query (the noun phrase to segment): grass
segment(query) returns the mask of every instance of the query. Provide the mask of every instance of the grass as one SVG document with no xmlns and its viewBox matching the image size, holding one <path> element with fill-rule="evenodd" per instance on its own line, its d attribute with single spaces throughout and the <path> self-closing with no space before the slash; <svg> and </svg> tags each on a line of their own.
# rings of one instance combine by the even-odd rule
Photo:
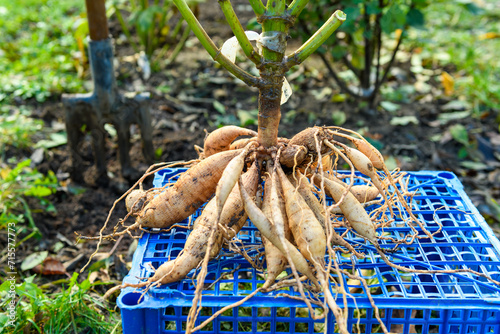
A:
<svg viewBox="0 0 500 334">
<path fill-rule="evenodd" d="M 427 26 L 426 30 L 413 31 L 412 37 L 416 42 L 416 46 L 421 48 L 421 54 L 423 65 L 427 67 L 441 67 L 450 72 L 454 82 L 453 97 L 466 101 L 470 104 L 474 116 L 481 117 L 485 112 L 498 111 L 500 104 L 500 60 L 496 54 L 500 47 L 500 8 L 496 1 L 474 2 L 460 1 L 432 3 L 426 10 Z M 500 124 L 499 117 L 496 122 Z"/>
<path fill-rule="evenodd" d="M 64 92 L 75 92 L 81 89 L 84 81 L 77 74 L 77 68 L 82 65 L 78 55 L 78 48 L 74 27 L 79 17 L 84 11 L 84 1 L 60 0 L 24 0 L 18 1 L 0 0 L 0 25 L 1 29 L 0 58 L 0 102 L 4 101 L 8 102 L 17 97 L 23 99 L 33 98 L 40 102 L 44 101 L 50 96 Z"/>
<path fill-rule="evenodd" d="M 16 287 L 16 293 L 19 298 L 15 309 L 17 318 L 14 328 L 5 326 L 8 320 L 6 313 L 0 315 L 0 329 L 2 333 L 9 332 L 18 333 L 22 332 L 43 333 L 115 333 L 121 332 L 119 315 L 102 304 L 100 297 L 93 289 L 100 284 L 92 283 L 87 279 L 81 283 L 77 282 L 78 274 L 74 273 L 70 279 L 66 279 L 51 283 L 47 286 L 40 286 L 35 283 L 35 276 L 28 277 L 21 284 Z M 0 295 L 3 301 L 10 287 L 10 281 L 6 280 L 0 287 Z M 46 294 L 45 290 L 56 285 L 61 285 L 60 291 Z M 7 306 L 5 300 L 1 305 L 3 309 Z"/>
<path fill-rule="evenodd" d="M 30 161 L 20 157 L 8 160 L 4 153 L 9 145 L 21 151 L 27 150 L 34 145 L 32 136 L 42 130 L 43 123 L 30 117 L 30 109 L 14 106 L 16 101 L 23 103 L 27 100 L 42 102 L 51 97 L 56 98 L 63 92 L 75 92 L 85 90 L 82 76 L 84 64 L 77 38 L 81 30 L 81 16 L 84 12 L 84 1 L 60 0 L 24 0 L 20 1 L 0 0 L 0 105 L 0 164 L 0 232 L 4 233 L 6 224 L 14 221 L 21 240 L 38 233 L 26 200 L 29 196 L 37 198 L 43 209 L 49 211 L 54 209 L 46 197 L 58 188 L 57 179 L 53 173 L 42 174 L 30 167 Z M 500 104 L 500 59 L 496 55 L 500 47 L 500 11 L 493 1 L 483 3 L 482 8 L 463 2 L 432 3 L 427 10 L 427 30 L 415 30 L 411 37 L 412 45 L 419 48 L 423 66 L 430 68 L 443 67 L 448 70 L 454 80 L 453 98 L 464 100 L 470 104 L 474 117 L 482 117 L 483 113 L 497 112 Z M 100 303 L 96 289 L 99 284 L 93 283 L 74 274 L 71 278 L 44 284 L 38 276 L 22 277 L 17 283 L 16 328 L 4 329 L 6 319 L 4 314 L 0 314 L 0 332 L 22 332 L 26 327 L 35 332 L 53 333 L 82 332 L 107 333 L 121 330 L 119 315 Z M 5 296 L 9 287 L 3 267 L 0 273 L 4 282 L 0 287 L 1 307 L 5 308 Z M 253 111 L 239 111 L 238 115 L 240 123 L 247 123 Z M 250 315 L 249 308 L 241 307 L 242 315 Z M 307 316 L 307 312 L 299 308 L 299 316 Z M 289 324 L 283 323 L 281 330 L 288 330 Z M 281 315 L 285 318 L 290 311 L 285 309 Z M 220 108 L 221 119 L 226 116 L 225 111 Z M 314 330 L 322 330 L 319 324 L 315 324 Z M 264 322 L 261 329 L 267 329 L 268 323 Z"/>
</svg>

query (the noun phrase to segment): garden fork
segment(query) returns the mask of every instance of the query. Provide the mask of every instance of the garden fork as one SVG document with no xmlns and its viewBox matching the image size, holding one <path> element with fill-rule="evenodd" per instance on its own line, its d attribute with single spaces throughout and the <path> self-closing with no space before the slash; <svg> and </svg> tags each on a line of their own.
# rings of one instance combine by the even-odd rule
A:
<svg viewBox="0 0 500 334">
<path fill-rule="evenodd" d="M 94 92 L 85 94 L 63 95 L 62 100 L 65 110 L 66 119 L 65 119 L 72 162 L 71 173 L 72 180 L 83 182 L 82 173 L 83 160 L 78 150 L 78 145 L 82 138 L 85 130 L 91 132 L 92 148 L 99 178 L 106 177 L 105 142 L 106 132 L 104 128 L 104 124 L 112 124 L 116 129 L 118 140 L 118 153 L 122 175 L 126 178 L 134 178 L 135 170 L 131 164 L 129 151 L 130 147 L 130 125 L 134 123 L 139 125 L 142 137 L 143 155 L 149 164 L 153 159 L 152 131 L 149 107 L 149 93 L 134 93 L 123 95 L 119 94 L 114 76 L 112 39 L 109 35 L 104 0 L 86 0 L 86 4 L 90 38 L 88 47 L 91 72 L 94 85 Z"/>
</svg>

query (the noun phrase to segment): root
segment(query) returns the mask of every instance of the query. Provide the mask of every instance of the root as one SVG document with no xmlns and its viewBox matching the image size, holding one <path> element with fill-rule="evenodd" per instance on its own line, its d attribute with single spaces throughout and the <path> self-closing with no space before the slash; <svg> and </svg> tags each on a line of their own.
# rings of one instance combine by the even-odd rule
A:
<svg viewBox="0 0 500 334">
<path fill-rule="evenodd" d="M 232 309 L 241 305 L 246 301 L 253 297 L 254 296 L 262 290 L 262 288 L 258 288 L 248 295 L 239 301 L 232 304 L 224 307 L 215 313 L 208 319 L 206 320 L 198 326 L 193 328 L 192 331 L 193 332 L 197 331 L 203 328 L 210 323 L 221 314 L 230 309 Z M 187 330 L 186 333 L 188 332 Z"/>
<path fill-rule="evenodd" d="M 90 256 L 88 262 L 84 265 L 80 271 L 81 274 L 88 266 L 91 262 L 94 256 L 98 253 L 99 249 L 104 237 L 103 234 L 107 227 L 107 225 L 116 206 L 121 200 L 125 199 L 128 194 L 138 186 L 142 189 L 142 183 L 147 177 L 152 175 L 162 169 L 175 167 L 180 165 L 184 165 L 183 166 L 198 162 L 200 160 L 190 160 L 192 161 L 184 162 L 160 163 L 151 165 L 140 179 L 134 183 L 134 185 L 126 192 L 116 200 L 114 202 L 102 227 L 99 232 L 99 236 L 97 245 L 95 250 Z"/>
<path fill-rule="evenodd" d="M 187 320 L 186 334 L 200 330 L 227 310 L 238 307 L 259 293 L 274 291 L 288 287 L 295 287 L 297 296 L 279 294 L 305 303 L 312 319 L 322 319 L 332 310 L 341 334 L 347 334 L 348 300 L 353 297 L 344 280 L 346 277 L 360 282 L 383 332 L 389 334 L 366 280 L 355 272 L 343 269 L 337 252 L 351 255 L 352 266 L 365 255 L 357 245 L 377 251 L 384 263 L 398 271 L 420 274 L 449 274 L 459 276 L 464 273 L 481 277 L 500 287 L 500 282 L 483 273 L 466 268 L 446 269 L 416 260 L 416 266 L 429 269 L 412 269 L 391 261 L 386 253 L 395 252 L 401 244 L 409 245 L 422 238 L 431 238 L 442 231 L 443 226 L 435 219 L 439 227 L 432 234 L 412 211 L 414 193 L 409 190 L 409 178 L 398 169 L 389 172 L 379 151 L 360 135 L 354 131 L 337 127 L 313 127 L 305 130 L 290 140 L 280 138 L 273 147 L 259 146 L 258 137 L 235 141 L 229 137 L 221 147 L 215 147 L 218 141 L 208 142 L 214 152 L 218 150 L 230 150 L 233 157 L 219 171 L 223 171 L 215 191 L 213 215 L 206 219 L 203 243 L 206 248 L 195 257 L 196 261 L 191 268 L 198 268 L 193 278 L 196 287 Z M 201 302 L 210 259 L 217 256 L 220 240 L 225 240 L 231 254 L 240 254 L 265 280 L 263 285 L 233 304 L 223 307 L 199 325 L 195 325 L 202 307 Z M 198 159 L 185 163 L 158 164 L 152 166 L 128 191 L 115 201 L 98 236 L 87 237 L 79 235 L 78 239 L 98 241 L 96 250 L 82 270 L 88 266 L 103 241 L 120 237 L 112 252 L 125 234 L 137 235 L 139 231 L 153 233 L 138 222 L 128 226 L 123 223 L 138 211 L 145 215 L 161 208 L 156 202 L 146 207 L 155 194 L 169 187 L 155 188 L 137 194 L 138 198 L 129 206 L 134 209 L 116 224 L 112 233 L 104 234 L 115 206 L 136 188 L 142 191 L 145 178 L 166 167 L 200 163 Z M 240 227 L 226 223 L 226 207 L 232 207 L 230 193 L 238 188 L 244 210 L 239 217 L 247 214 L 258 228 L 264 242 L 265 236 L 278 252 L 268 251 L 266 260 L 268 267 L 267 276 L 263 267 L 264 263 L 262 245 L 246 245 L 236 237 Z M 168 266 L 156 271 L 154 276 L 141 283 L 125 283 L 106 291 L 105 298 L 122 288 L 143 288 L 141 298 L 152 288 L 173 281 L 187 272 L 167 270 Z M 244 173 L 252 162 L 259 166 L 259 173 L 253 174 L 257 185 L 257 177 L 262 181 L 261 168 L 266 168 L 265 182 L 267 187 L 262 197 L 257 191 L 257 206 L 253 197 L 257 186 L 247 191 L 243 186 Z M 401 237 L 384 236 L 384 229 L 393 225 L 409 227 L 409 232 Z M 361 242 L 346 239 L 346 234 L 353 232 L 366 239 Z M 217 278 L 208 288 L 220 282 L 224 276 L 233 275 L 239 270 L 240 266 Z M 394 244 L 394 249 L 381 249 L 380 240 L 387 240 Z M 277 279 L 278 275 L 285 269 L 287 260 L 291 272 L 286 278 Z M 349 170 L 338 173 L 338 165 L 342 158 L 349 166 Z M 174 228 L 190 228 L 182 225 L 175 224 L 158 232 L 167 234 Z M 197 147 L 200 157 L 206 157 L 209 149 Z M 320 306 L 326 312 L 318 317 L 313 306 Z M 357 183 L 369 185 L 369 191 L 361 187 L 352 188 Z M 326 191 L 334 199 L 334 203 L 328 206 Z M 336 231 L 337 227 L 348 228 L 344 235 Z M 305 223 L 313 232 L 301 231 Z M 178 256 L 189 254 L 185 248 Z M 363 173 L 367 177 L 356 176 L 357 171 Z M 243 133 L 241 129 L 234 128 L 235 133 Z M 281 204 L 284 197 L 286 201 L 286 209 Z M 406 259 L 394 253 L 394 258 Z M 468 274 L 463 279 L 474 280 Z M 295 234 L 290 237 L 289 229 Z M 369 192 L 371 197 L 363 195 Z"/>
</svg>

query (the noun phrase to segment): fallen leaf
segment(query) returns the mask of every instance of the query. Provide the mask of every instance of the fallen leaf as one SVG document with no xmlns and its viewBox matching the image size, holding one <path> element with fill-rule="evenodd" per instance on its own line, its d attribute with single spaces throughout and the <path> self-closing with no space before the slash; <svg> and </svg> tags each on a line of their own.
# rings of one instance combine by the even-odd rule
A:
<svg viewBox="0 0 500 334">
<path fill-rule="evenodd" d="M 39 264 L 33 268 L 33 271 L 39 274 L 44 275 L 63 275 L 67 274 L 67 273 L 62 263 L 56 259 L 50 258 L 52 257 L 48 257 L 42 262 L 44 263 Z"/>
<path fill-rule="evenodd" d="M 219 112 L 220 114 L 224 114 L 226 113 L 226 109 L 224 105 L 218 101 L 216 100 L 213 101 L 213 106 L 215 110 Z"/>
<path fill-rule="evenodd" d="M 463 119 L 469 117 L 471 113 L 470 111 L 459 111 L 455 112 L 441 113 L 438 116 L 438 120 L 439 120 L 441 124 L 445 124 L 451 121 Z"/>
<path fill-rule="evenodd" d="M 394 112 L 400 109 L 400 105 L 393 103 L 389 101 L 382 101 L 380 104 L 382 108 L 389 112 Z"/>
<path fill-rule="evenodd" d="M 21 265 L 21 270 L 24 271 L 31 269 L 42 263 L 47 257 L 48 255 L 48 251 L 44 251 L 40 252 L 36 252 L 31 254 L 24 259 Z"/>
<path fill-rule="evenodd" d="M 419 123 L 418 119 L 414 116 L 402 116 L 400 117 L 393 117 L 390 122 L 390 125 L 397 126 L 405 126 L 411 123 L 418 125 Z"/>
<path fill-rule="evenodd" d="M 345 112 L 338 110 L 332 112 L 332 120 L 334 124 L 334 125 L 339 126 L 343 125 L 346 122 L 347 118 Z"/>
<path fill-rule="evenodd" d="M 332 102 L 336 103 L 343 102 L 347 99 L 347 94 L 334 94 L 333 96 L 332 94 L 331 102 Z"/>
<path fill-rule="evenodd" d="M 466 146 L 469 145 L 469 139 L 467 129 L 461 124 L 456 124 L 452 126 L 450 126 L 449 131 L 451 135 L 457 142 L 461 143 Z"/>
<path fill-rule="evenodd" d="M 257 120 L 258 116 L 258 110 L 256 109 L 254 110 L 249 110 L 251 111 L 243 110 L 239 110 L 237 111 L 237 115 L 240 121 L 240 126 L 244 127 L 250 125 L 255 124 Z"/>
<path fill-rule="evenodd" d="M 445 93 L 446 96 L 450 96 L 453 94 L 454 90 L 454 78 L 448 73 L 443 71 L 441 74 L 441 82 L 443 86 Z"/>
<path fill-rule="evenodd" d="M 49 136 L 50 139 L 46 140 L 46 139 L 38 141 L 35 145 L 35 148 L 43 148 L 47 149 L 54 148 L 59 146 L 64 145 L 67 143 L 67 136 L 66 132 L 59 132 L 57 133 L 51 133 Z"/>
<path fill-rule="evenodd" d="M 465 168 L 478 171 L 488 169 L 488 166 L 485 164 L 481 162 L 467 161 L 464 161 L 460 162 L 460 165 Z"/>
<path fill-rule="evenodd" d="M 500 38 L 500 33 L 494 32 L 489 32 L 478 36 L 478 39 L 481 40 L 492 39 L 496 38 Z"/>
<path fill-rule="evenodd" d="M 455 100 L 451 101 L 442 106 L 441 107 L 442 110 L 465 110 L 470 109 L 470 105 L 468 102 L 460 100 Z"/>
</svg>

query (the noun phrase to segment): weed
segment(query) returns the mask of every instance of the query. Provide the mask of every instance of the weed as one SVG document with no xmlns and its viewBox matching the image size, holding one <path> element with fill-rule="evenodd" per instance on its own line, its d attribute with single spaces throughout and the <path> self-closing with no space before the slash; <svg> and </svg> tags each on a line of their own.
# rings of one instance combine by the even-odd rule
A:
<svg viewBox="0 0 500 334">
<path fill-rule="evenodd" d="M 2 38 L 0 45 L 0 101 L 9 101 L 16 97 L 24 99 L 34 98 L 38 101 L 44 101 L 54 93 L 60 93 L 64 91 L 76 91 L 82 88 L 83 80 L 77 77 L 75 67 L 77 44 L 73 34 L 73 25 L 75 21 L 75 13 L 84 12 L 84 1 L 58 0 L 24 0 L 21 6 L 17 1 L 9 1 L 1 0 L 0 5 L 0 23 Z"/>
<path fill-rule="evenodd" d="M 500 29 L 500 12 L 493 1 L 482 2 L 480 7 L 474 2 L 440 2 L 431 4 L 427 10 L 427 17 L 433 29 L 423 30 L 413 36 L 415 47 L 420 47 L 423 66 L 441 66 L 447 68 L 456 68 L 451 78 L 454 82 L 453 95 L 468 102 L 472 107 L 472 115 L 477 118 L 493 110 L 497 110 L 500 103 L 500 85 L 498 84 L 500 76 L 500 61 L 496 55 L 496 50 L 500 49 L 500 39 L 498 38 Z M 500 119 L 496 119 L 499 124 Z"/>
<path fill-rule="evenodd" d="M 4 167 L 0 168 L 0 229 L 6 229 L 8 223 L 16 222 L 16 234 L 30 234 L 17 244 L 19 244 L 33 236 L 40 236 L 38 229 L 32 217 L 32 211 L 27 202 L 25 197 L 32 197 L 37 198 L 46 212 L 54 212 L 55 208 L 45 197 L 55 192 L 58 185 L 57 179 L 53 172 L 49 171 L 46 177 L 35 169 L 29 168 L 31 161 L 28 159 L 17 164 L 14 168 Z"/>
<path fill-rule="evenodd" d="M 20 149 L 25 149 L 32 146 L 31 136 L 41 130 L 43 125 L 42 121 L 30 118 L 30 112 L 25 108 L 15 108 L 7 106 L 0 107 L 0 152 L 5 153 L 5 149 L 7 145 L 10 145 Z M 2 156 L 0 156 L 0 162 L 6 158 Z"/>
<path fill-rule="evenodd" d="M 0 315 L 0 331 L 8 329 L 15 333 L 26 331 L 38 333 L 65 333 L 70 332 L 79 333 L 83 332 L 94 333 L 109 333 L 116 330 L 120 323 L 115 312 L 106 308 L 99 299 L 97 294 L 92 291 L 94 287 L 103 283 L 92 283 L 87 279 L 81 283 L 77 282 L 78 274 L 74 273 L 71 278 L 54 282 L 48 285 L 61 284 L 62 288 L 59 292 L 49 293 L 44 293 L 44 287 L 38 285 L 34 282 L 35 276 L 28 277 L 20 284 L 16 286 L 16 294 L 18 298 L 16 306 L 16 317 L 15 328 L 6 328 L 8 319 L 6 315 Z M 6 280 L 0 287 L 0 295 L 4 298 L 10 288 L 11 281 Z M 0 307 L 5 308 L 4 301 Z"/>
<path fill-rule="evenodd" d="M 173 62 L 189 37 L 190 29 L 184 24 L 184 20 L 176 12 L 175 7 L 171 1 L 164 1 L 156 0 L 150 4 L 149 2 L 144 0 L 132 1 L 115 0 L 112 5 L 111 11 L 120 24 L 123 32 L 136 53 L 143 52 L 148 60 L 152 62 L 153 70 L 159 70 L 159 60 L 169 54 L 167 63 Z M 191 0 L 188 4 L 195 9 L 200 0 Z M 135 29 L 136 37 L 131 33 Z"/>
</svg>

